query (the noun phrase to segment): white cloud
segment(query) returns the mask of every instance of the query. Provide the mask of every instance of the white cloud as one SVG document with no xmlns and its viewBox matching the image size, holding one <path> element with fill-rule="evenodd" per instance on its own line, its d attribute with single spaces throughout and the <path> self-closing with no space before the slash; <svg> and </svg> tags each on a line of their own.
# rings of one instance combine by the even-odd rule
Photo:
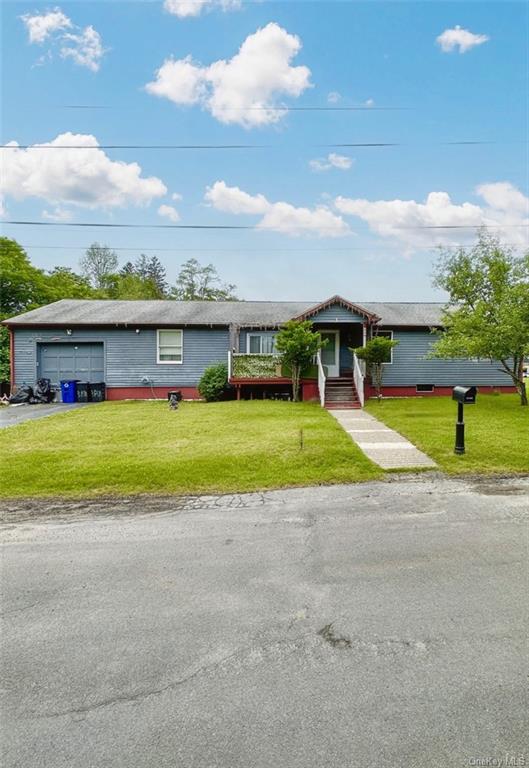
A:
<svg viewBox="0 0 529 768">
<path fill-rule="evenodd" d="M 60 207 L 56 207 L 53 211 L 43 210 L 41 215 L 43 219 L 56 222 L 65 222 L 70 221 L 73 217 L 72 211 Z"/>
<path fill-rule="evenodd" d="M 25 14 L 20 17 L 25 25 L 28 33 L 30 43 L 42 43 L 55 32 L 61 31 L 72 27 L 72 22 L 58 7 L 53 10 L 40 14 Z"/>
<path fill-rule="evenodd" d="M 371 230 L 384 237 L 393 238 L 411 248 L 430 247 L 435 243 L 450 243 L 475 238 L 475 228 L 485 225 L 501 229 L 501 225 L 529 224 L 529 199 L 507 181 L 479 186 L 475 191 L 490 207 L 484 207 L 468 202 L 454 204 L 447 192 L 431 192 L 423 203 L 412 200 L 386 200 L 372 201 L 339 197 L 335 201 L 336 208 L 343 214 L 357 217 L 365 221 Z M 506 230 L 510 241 L 522 242 L 528 232 L 515 228 Z"/>
<path fill-rule="evenodd" d="M 172 200 L 177 202 L 182 200 L 183 198 L 183 196 L 181 194 L 177 193 L 172 193 L 171 198 Z"/>
<path fill-rule="evenodd" d="M 0 218 L 4 218 L 9 214 L 5 205 L 4 198 L 1 194 L 0 197 Z"/>
<path fill-rule="evenodd" d="M 199 16 L 203 10 L 208 10 L 217 7 L 224 11 L 236 10 L 240 9 L 242 4 L 241 0 L 164 0 L 164 9 L 170 13 L 180 18 L 195 17 Z"/>
<path fill-rule="evenodd" d="M 283 95 L 297 97 L 310 86 L 310 70 L 305 66 L 292 67 L 291 62 L 301 48 L 301 42 L 297 36 L 292 35 L 275 23 L 270 23 L 245 39 L 236 55 L 228 60 L 221 59 L 206 67 L 194 62 L 190 56 L 180 60 L 167 59 L 157 71 L 154 80 L 145 86 L 148 93 L 166 98 L 180 105 L 200 104 L 222 123 L 237 123 L 247 128 L 276 123 L 282 118 L 285 112 L 278 100 Z"/>
<path fill-rule="evenodd" d="M 435 40 L 441 48 L 443 52 L 449 53 L 458 49 L 460 54 L 462 54 L 486 42 L 491 38 L 484 34 L 476 34 L 457 26 L 451 29 L 447 29 L 440 34 Z"/>
<path fill-rule="evenodd" d="M 263 194 L 251 195 L 237 187 L 228 187 L 224 181 L 218 181 L 206 190 L 205 199 L 216 209 L 227 213 L 238 214 L 258 215 L 263 216 L 256 226 L 260 229 L 273 231 L 295 236 L 310 234 L 321 237 L 338 237 L 350 234 L 349 227 L 340 216 L 335 215 L 327 206 L 318 206 L 314 208 L 296 207 L 286 202 L 269 202 Z"/>
<path fill-rule="evenodd" d="M 62 38 L 66 44 L 61 47 L 60 54 L 62 58 L 71 58 L 77 65 L 86 67 L 92 71 L 97 72 L 99 69 L 101 60 L 105 52 L 100 35 L 92 26 L 88 26 L 78 34 L 67 33 Z"/>
<path fill-rule="evenodd" d="M 158 214 L 162 217 L 166 218 L 175 223 L 180 220 L 180 216 L 176 208 L 174 206 L 163 204 L 158 208 Z"/>
<path fill-rule="evenodd" d="M 479 185 L 476 189 L 477 194 L 481 196 L 490 208 L 499 211 L 509 212 L 529 216 L 529 198 L 525 196 L 522 192 L 509 182 L 503 182 L 487 183 Z"/>
<path fill-rule="evenodd" d="M 121 207 L 128 205 L 148 205 L 153 199 L 167 194 L 167 188 L 159 178 L 141 176 L 142 170 L 138 164 L 111 160 L 98 146 L 97 139 L 91 135 L 68 133 L 60 134 L 51 142 L 24 149 L 4 149 L 2 160 L 3 171 L 1 180 L 3 193 L 19 200 L 32 197 L 43 199 L 55 205 L 70 204 L 91 209 Z M 49 146 L 68 145 L 72 149 L 38 149 L 36 146 Z M 17 147 L 17 142 L 10 142 L 8 146 Z"/>
<path fill-rule="evenodd" d="M 373 98 L 368 98 L 364 103 L 364 105 L 368 107 L 372 107 L 375 106 L 375 102 Z"/>
<path fill-rule="evenodd" d="M 332 91 L 328 93 L 327 99 L 328 103 L 333 104 L 334 104 L 338 103 L 341 99 L 342 98 L 340 93 L 336 91 Z"/>
<path fill-rule="evenodd" d="M 91 25 L 84 28 L 77 27 L 58 7 L 51 11 L 41 14 L 26 14 L 20 17 L 28 30 L 29 42 L 42 44 L 47 40 L 51 46 L 58 45 L 60 54 L 63 59 L 71 58 L 77 65 L 85 67 L 94 72 L 99 70 L 101 60 L 106 52 L 99 34 Z M 53 57 L 51 47 L 46 53 L 37 60 L 38 67 Z"/>
<path fill-rule="evenodd" d="M 312 170 L 317 172 L 321 172 L 329 170 L 333 168 L 343 170 L 347 170 L 351 168 L 354 162 L 352 158 L 335 153 L 331 153 L 325 158 L 320 158 L 309 161 L 309 164 Z"/>
</svg>

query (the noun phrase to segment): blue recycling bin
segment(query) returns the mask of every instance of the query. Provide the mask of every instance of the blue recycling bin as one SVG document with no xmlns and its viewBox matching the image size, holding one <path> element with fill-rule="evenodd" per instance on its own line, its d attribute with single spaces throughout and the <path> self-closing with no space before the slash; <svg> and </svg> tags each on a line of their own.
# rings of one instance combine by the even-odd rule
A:
<svg viewBox="0 0 529 768">
<path fill-rule="evenodd" d="M 77 401 L 77 395 L 76 388 L 77 380 L 61 380 L 60 384 L 61 388 L 62 402 L 65 403 L 73 403 Z"/>
</svg>

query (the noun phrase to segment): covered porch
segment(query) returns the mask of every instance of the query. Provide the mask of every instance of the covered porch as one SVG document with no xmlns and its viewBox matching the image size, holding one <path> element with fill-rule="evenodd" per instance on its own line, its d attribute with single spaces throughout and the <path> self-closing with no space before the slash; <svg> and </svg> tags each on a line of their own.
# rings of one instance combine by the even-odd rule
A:
<svg viewBox="0 0 529 768">
<path fill-rule="evenodd" d="M 335 297 L 292 320 L 311 320 L 314 330 L 319 332 L 325 343 L 312 364 L 303 374 L 301 383 L 303 400 L 319 400 L 324 408 L 353 408 L 362 407 L 364 402 L 364 367 L 351 350 L 362 346 L 371 334 L 371 326 L 378 318 L 339 297 Z M 273 340 L 279 328 L 240 329 L 229 354 L 229 381 L 236 389 L 238 398 L 249 396 L 267 396 L 286 395 L 290 390 L 290 374 L 281 364 L 279 356 L 275 354 Z"/>
</svg>

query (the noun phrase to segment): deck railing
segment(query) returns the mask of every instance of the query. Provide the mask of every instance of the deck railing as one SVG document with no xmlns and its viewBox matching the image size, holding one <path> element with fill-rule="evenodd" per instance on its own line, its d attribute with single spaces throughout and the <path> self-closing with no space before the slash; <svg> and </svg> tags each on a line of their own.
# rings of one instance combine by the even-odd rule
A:
<svg viewBox="0 0 529 768">
<path fill-rule="evenodd" d="M 256 354 L 234 353 L 230 352 L 228 363 L 229 379 L 275 379 L 282 378 L 281 364 L 281 360 L 279 356 L 271 354 Z"/>
<path fill-rule="evenodd" d="M 316 357 L 317 366 L 318 370 L 318 386 L 321 406 L 324 407 L 325 405 L 325 394 L 326 378 L 324 369 L 322 364 L 321 357 L 321 350 L 318 350 Z"/>
<path fill-rule="evenodd" d="M 357 394 L 361 407 L 365 406 L 364 405 L 364 374 L 357 355 L 353 351 L 353 370 L 354 382 Z"/>
</svg>

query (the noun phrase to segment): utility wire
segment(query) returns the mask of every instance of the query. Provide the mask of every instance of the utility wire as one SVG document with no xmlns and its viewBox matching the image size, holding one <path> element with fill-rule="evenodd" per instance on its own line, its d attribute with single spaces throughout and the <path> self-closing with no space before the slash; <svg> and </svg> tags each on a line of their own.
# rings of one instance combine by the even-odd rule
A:
<svg viewBox="0 0 529 768">
<path fill-rule="evenodd" d="M 285 253 L 338 252 L 347 253 L 353 251 L 364 252 L 364 253 L 376 250 L 387 252 L 397 247 L 393 242 L 386 245 L 367 245 L 363 247 L 352 247 L 288 248 L 275 247 L 249 248 L 242 247 L 224 248 L 173 248 L 159 247 L 154 245 L 148 246 L 124 247 L 111 247 L 111 250 L 121 252 L 142 252 L 151 251 L 171 253 L 186 253 L 190 252 L 203 253 Z M 62 250 L 69 251 L 79 249 L 85 249 L 86 245 L 43 245 L 28 244 L 20 246 L 26 249 Z M 428 248 L 467 248 L 469 243 L 452 244 L 448 245 L 440 242 L 431 244 Z M 520 243 L 502 243 L 508 247 L 515 247 Z"/>
<path fill-rule="evenodd" d="M 0 144 L 0 149 L 11 150 L 137 150 L 234 150 L 261 149 L 282 149 L 281 145 L 263 144 L 152 144 L 117 144 L 75 145 L 29 144 Z M 308 144 L 306 148 L 330 149 L 335 148 L 373 148 L 415 146 L 421 145 L 398 142 L 342 142 L 340 143 Z M 449 141 L 422 145 L 424 146 L 471 146 L 488 145 L 514 142 L 502 142 L 483 140 L 464 140 L 462 141 Z M 529 141 L 521 141 L 516 143 L 525 144 Z"/>
<path fill-rule="evenodd" d="M 117 228 L 121 229 L 130 228 L 168 229 L 187 230 L 252 230 L 265 231 L 262 227 L 255 225 L 237 225 L 171 224 L 149 224 L 88 222 L 54 222 L 27 220 L 4 220 L 3 223 L 9 225 L 17 225 L 74 227 Z M 501 229 L 508 228 L 529 227 L 529 223 L 521 223 L 519 224 L 506 224 L 486 225 L 482 224 L 470 225 L 434 225 L 396 226 L 392 229 L 399 230 L 442 230 L 465 229 Z M 323 232 L 326 228 L 321 228 Z M 328 231 L 333 231 L 331 227 Z"/>
</svg>

